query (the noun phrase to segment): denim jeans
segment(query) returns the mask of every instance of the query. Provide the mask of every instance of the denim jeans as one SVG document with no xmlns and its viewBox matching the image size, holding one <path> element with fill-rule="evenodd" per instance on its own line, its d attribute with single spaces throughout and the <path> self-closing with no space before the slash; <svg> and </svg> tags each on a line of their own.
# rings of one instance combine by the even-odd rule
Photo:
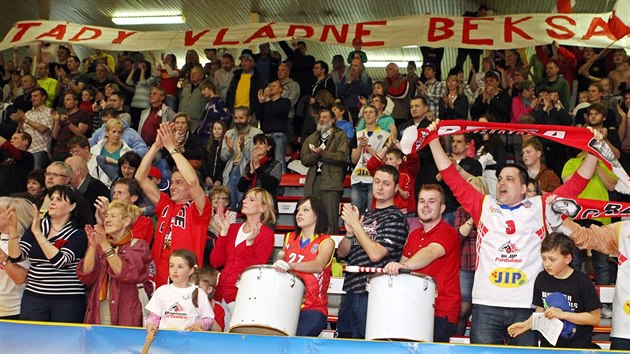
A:
<svg viewBox="0 0 630 354">
<path fill-rule="evenodd" d="M 274 140 L 275 144 L 275 159 L 281 163 L 282 169 L 282 173 L 286 173 L 286 165 L 285 154 L 286 138 L 287 138 L 285 133 L 275 132 L 268 135 Z"/>
<path fill-rule="evenodd" d="M 177 112 L 177 97 L 171 95 L 167 95 L 164 101 L 164 105 L 165 104 L 169 107 Z"/>
<path fill-rule="evenodd" d="M 447 317 L 442 317 L 434 316 L 434 331 L 433 342 L 441 342 L 448 343 L 450 340 L 450 338 L 454 333 L 456 329 L 456 324 L 449 322 Z"/>
<path fill-rule="evenodd" d="M 372 197 L 372 184 L 368 183 L 359 182 L 351 185 L 351 198 L 352 204 L 356 206 L 361 214 L 364 214 L 366 210 L 370 209 Z"/>
<path fill-rule="evenodd" d="M 455 217 L 455 212 L 451 212 L 447 213 L 443 213 L 442 218 L 442 219 L 452 227 L 454 227 Z"/>
<path fill-rule="evenodd" d="M 41 152 L 36 152 L 31 155 L 33 155 L 34 163 L 34 169 L 44 169 L 48 166 L 49 158 L 48 153 L 44 151 L 39 151 Z"/>
<path fill-rule="evenodd" d="M 230 209 L 234 211 L 238 211 L 237 207 L 242 198 L 243 193 L 238 191 L 237 185 L 241 177 L 240 166 L 236 165 L 230 171 L 227 183 L 228 189 L 230 190 L 231 196 Z"/>
<path fill-rule="evenodd" d="M 611 344 L 610 349 L 613 350 L 630 350 L 630 339 L 622 338 L 611 337 L 610 340 L 611 340 Z"/>
<path fill-rule="evenodd" d="M 607 285 L 611 284 L 611 267 L 608 260 L 608 255 L 602 253 L 594 250 L 591 251 L 592 257 L 592 264 L 595 277 L 595 284 L 600 285 Z M 575 247 L 573 254 L 573 258 L 570 265 L 574 270 L 582 271 L 583 263 L 586 256 L 586 252 Z"/>
<path fill-rule="evenodd" d="M 344 299 L 338 314 L 337 331 L 339 338 L 357 338 L 361 339 L 365 338 L 368 298 L 368 293 L 347 293 Z"/>
<path fill-rule="evenodd" d="M 315 310 L 305 310 L 300 312 L 296 334 L 296 336 L 302 336 L 317 337 L 322 331 L 326 326 L 327 322 L 327 318 L 322 312 Z"/>
<path fill-rule="evenodd" d="M 475 272 L 473 271 L 464 270 L 460 269 L 459 274 L 462 302 L 472 302 L 472 290 L 474 283 L 474 276 Z"/>
<path fill-rule="evenodd" d="M 514 338 L 510 337 L 507 333 L 507 328 L 513 323 L 527 320 L 531 315 L 534 309 L 520 308 L 510 308 L 489 306 L 473 304 L 471 330 L 470 340 L 472 344 L 493 344 L 502 345 L 506 343 L 509 345 L 528 346 L 537 346 L 537 341 L 535 332 L 531 331 L 526 332 Z"/>
</svg>

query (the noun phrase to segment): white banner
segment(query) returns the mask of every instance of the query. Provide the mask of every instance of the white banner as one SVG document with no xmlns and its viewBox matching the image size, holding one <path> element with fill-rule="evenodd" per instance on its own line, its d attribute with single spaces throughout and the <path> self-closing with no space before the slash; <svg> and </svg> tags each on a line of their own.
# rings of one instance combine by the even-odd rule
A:
<svg viewBox="0 0 630 354">
<path fill-rule="evenodd" d="M 485 49 L 503 49 L 527 47 L 551 43 L 555 40 L 562 44 L 579 46 L 602 47 L 624 48 L 630 51 L 630 36 L 625 32 L 610 28 L 608 24 L 612 13 L 598 14 L 524 14 L 481 18 L 427 15 L 421 15 L 349 24 L 328 25 L 278 22 L 249 24 L 216 28 L 210 28 L 178 32 L 154 31 L 136 31 L 51 21 L 18 21 L 0 43 L 0 50 L 27 45 L 40 41 L 77 44 L 89 47 L 115 51 L 130 50 L 135 51 L 221 47 L 230 48 L 247 47 L 266 42 L 273 42 L 295 38 L 334 45 L 350 46 L 354 38 L 361 38 L 364 48 L 383 48 L 416 45 L 435 47 L 455 47 Z"/>
</svg>

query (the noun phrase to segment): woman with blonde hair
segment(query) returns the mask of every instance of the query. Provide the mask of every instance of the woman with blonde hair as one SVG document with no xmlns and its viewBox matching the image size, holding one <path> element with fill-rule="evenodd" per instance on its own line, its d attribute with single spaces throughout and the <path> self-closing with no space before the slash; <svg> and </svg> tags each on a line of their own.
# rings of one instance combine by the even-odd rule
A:
<svg viewBox="0 0 630 354">
<path fill-rule="evenodd" d="M 10 319 L 15 320 L 19 319 L 21 299 L 25 288 L 25 284 L 30 263 L 28 260 L 17 263 L 12 262 L 7 254 L 8 250 L 8 243 L 11 237 L 20 237 L 29 226 L 33 217 L 33 204 L 25 199 L 21 198 L 0 197 L 0 290 L 0 319 Z M 12 233 L 17 236 L 11 236 Z"/>
<path fill-rule="evenodd" d="M 460 85 L 460 81 L 457 75 L 449 75 L 446 80 L 446 95 L 439 101 L 439 115 L 441 120 L 448 120 L 459 119 L 468 120 L 469 102 L 467 97 L 463 93 L 462 87 Z"/>
<path fill-rule="evenodd" d="M 105 124 L 105 136 L 93 146 L 90 148 L 90 152 L 95 155 L 105 156 L 107 163 L 113 165 L 117 165 L 119 158 L 127 152 L 132 150 L 122 138 L 122 134 L 124 129 L 124 125 L 122 121 L 118 119 L 109 119 Z"/>
<path fill-rule="evenodd" d="M 236 281 L 243 270 L 250 266 L 260 264 L 266 264 L 273 251 L 274 237 L 274 231 L 267 225 L 275 223 L 276 219 L 274 207 L 274 200 L 271 194 L 262 188 L 256 187 L 249 190 L 244 197 L 241 212 L 246 218 L 246 222 L 230 224 L 221 207 L 216 213 L 219 217 L 220 231 L 210 258 L 211 267 L 218 268 L 223 267 L 219 283 L 216 289 L 215 297 L 225 309 L 225 323 L 229 325 L 237 292 Z"/>
<path fill-rule="evenodd" d="M 137 284 L 144 282 L 148 277 L 148 266 L 150 262 L 150 255 L 149 246 L 146 241 L 134 238 L 131 228 L 141 213 L 139 207 L 119 200 L 114 200 L 106 209 L 104 220 L 100 220 L 101 224 L 93 226 L 86 226 L 88 246 L 85 256 L 79 263 L 77 270 L 77 275 L 80 281 L 90 288 L 84 323 L 89 324 L 96 324 L 140 327 L 143 323 L 143 309 L 139 299 Z"/>
</svg>

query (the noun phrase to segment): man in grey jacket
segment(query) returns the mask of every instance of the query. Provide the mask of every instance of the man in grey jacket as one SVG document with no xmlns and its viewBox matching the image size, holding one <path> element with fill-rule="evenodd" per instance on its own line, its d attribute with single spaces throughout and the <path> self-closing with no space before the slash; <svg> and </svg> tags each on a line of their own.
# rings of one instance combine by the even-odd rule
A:
<svg viewBox="0 0 630 354">
<path fill-rule="evenodd" d="M 254 136 L 263 132 L 261 130 L 250 125 L 251 118 L 247 107 L 236 107 L 233 112 L 234 120 L 234 127 L 226 132 L 222 145 L 220 158 L 227 163 L 223 175 L 223 182 L 227 185 L 231 192 L 231 197 L 230 208 L 235 211 L 238 204 L 242 197 L 242 193 L 238 191 L 237 184 L 245 171 L 245 167 L 249 164 L 250 160 Z"/>
</svg>

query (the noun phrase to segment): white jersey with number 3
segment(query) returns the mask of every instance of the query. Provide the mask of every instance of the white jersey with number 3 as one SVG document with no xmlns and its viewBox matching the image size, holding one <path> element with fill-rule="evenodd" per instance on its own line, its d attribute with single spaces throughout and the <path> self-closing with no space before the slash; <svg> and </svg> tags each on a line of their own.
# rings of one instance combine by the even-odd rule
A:
<svg viewBox="0 0 630 354">
<path fill-rule="evenodd" d="M 484 199 L 478 230 L 477 243 L 477 264 L 472 295 L 474 304 L 490 306 L 516 308 L 531 308 L 532 302 L 534 281 L 539 272 L 543 270 L 542 262 L 540 254 L 540 247 L 542 240 L 546 234 L 546 230 L 543 212 L 544 208 L 541 197 L 527 198 L 517 205 L 512 207 L 502 206 L 491 196 L 487 195 Z"/>
</svg>

